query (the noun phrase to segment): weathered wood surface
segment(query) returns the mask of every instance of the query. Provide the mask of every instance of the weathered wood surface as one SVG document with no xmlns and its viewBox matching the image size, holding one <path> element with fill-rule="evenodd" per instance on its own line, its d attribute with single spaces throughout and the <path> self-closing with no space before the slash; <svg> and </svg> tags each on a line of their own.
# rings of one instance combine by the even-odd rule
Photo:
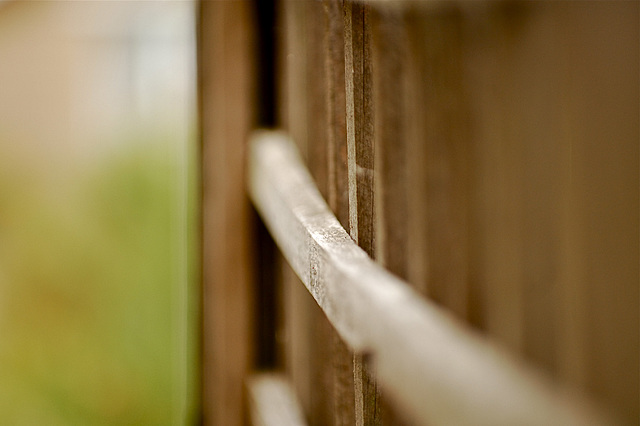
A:
<svg viewBox="0 0 640 426">
<path fill-rule="evenodd" d="M 544 370 L 558 382 L 593 396 L 632 424 L 638 420 L 638 209 L 638 39 L 638 2 L 556 2 L 373 1 L 343 3 L 346 119 L 350 235 L 366 252 L 425 296 L 488 335 L 513 354 Z M 281 81 L 281 124 L 299 145 L 318 187 L 344 225 L 344 176 L 338 177 L 338 148 L 343 132 L 337 101 L 343 96 L 339 72 L 326 63 L 339 64 L 335 41 L 341 29 L 320 17 L 336 19 L 335 3 L 285 1 L 286 20 Z M 314 323 L 326 321 L 316 308 L 289 301 L 300 312 L 313 311 L 306 326 L 291 316 L 288 322 L 298 329 L 295 341 L 308 341 L 309 357 L 297 357 L 296 371 L 317 369 L 332 363 L 332 356 Z M 319 396 L 317 374 L 305 383 L 294 379 L 302 394 L 316 394 L 314 409 L 330 409 L 333 389 Z M 364 407 L 362 364 L 356 353 L 356 422 L 375 411 Z M 293 281 L 290 286 L 308 303 L 311 299 Z"/>
<path fill-rule="evenodd" d="M 607 424 L 607 420 L 587 405 L 554 388 L 546 379 L 495 348 L 436 306 L 426 301 L 407 285 L 376 264 L 354 243 L 329 210 L 299 158 L 292 142 L 283 134 L 275 132 L 259 132 L 253 137 L 249 159 L 249 192 L 257 208 L 286 258 L 341 336 L 354 351 L 370 353 L 376 366 L 378 377 L 398 405 L 407 410 L 411 418 L 420 423 L 434 425 L 534 425 Z"/>
<path fill-rule="evenodd" d="M 251 415 L 251 423 L 256 426 L 304 426 L 307 424 L 301 407 L 298 401 L 294 390 L 284 376 L 273 373 L 261 373 L 250 377 L 247 381 L 247 388 L 249 411 Z"/>
</svg>

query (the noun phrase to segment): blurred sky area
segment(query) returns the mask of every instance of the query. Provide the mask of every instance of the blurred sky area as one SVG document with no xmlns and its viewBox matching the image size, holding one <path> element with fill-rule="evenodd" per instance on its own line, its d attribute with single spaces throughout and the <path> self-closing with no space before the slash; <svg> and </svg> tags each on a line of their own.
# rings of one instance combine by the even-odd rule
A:
<svg viewBox="0 0 640 426">
<path fill-rule="evenodd" d="M 0 425 L 156 425 L 189 423 L 195 410 L 195 322 L 193 230 L 194 195 L 195 65 L 194 3 L 186 1 L 0 1 Z"/>
</svg>

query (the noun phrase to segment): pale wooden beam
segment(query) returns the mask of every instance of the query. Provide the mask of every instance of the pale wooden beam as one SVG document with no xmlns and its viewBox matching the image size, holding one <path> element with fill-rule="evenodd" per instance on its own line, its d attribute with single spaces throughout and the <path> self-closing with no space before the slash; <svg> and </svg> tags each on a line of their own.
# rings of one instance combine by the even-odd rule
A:
<svg viewBox="0 0 640 426">
<path fill-rule="evenodd" d="M 249 410 L 251 417 L 251 424 L 258 426 L 306 426 L 307 424 L 294 390 L 284 376 L 274 373 L 262 373 L 251 376 L 247 381 L 247 389 Z"/>
</svg>

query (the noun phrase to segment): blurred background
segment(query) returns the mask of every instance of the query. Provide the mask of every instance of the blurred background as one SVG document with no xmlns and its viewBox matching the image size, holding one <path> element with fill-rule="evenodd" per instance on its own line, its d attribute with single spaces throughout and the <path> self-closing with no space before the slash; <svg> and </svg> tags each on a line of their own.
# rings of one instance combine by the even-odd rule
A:
<svg viewBox="0 0 640 426">
<path fill-rule="evenodd" d="M 195 381 L 195 320 L 194 215 L 194 188 L 195 116 L 195 54 L 194 3 L 187 1 L 152 2 L 68 1 L 0 1 L 0 423 L 16 425 L 184 424 L 193 413 Z"/>
</svg>

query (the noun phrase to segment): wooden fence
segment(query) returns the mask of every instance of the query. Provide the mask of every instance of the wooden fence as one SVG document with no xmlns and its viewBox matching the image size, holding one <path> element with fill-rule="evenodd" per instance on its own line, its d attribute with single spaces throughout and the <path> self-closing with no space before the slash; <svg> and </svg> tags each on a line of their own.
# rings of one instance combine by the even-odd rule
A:
<svg viewBox="0 0 640 426">
<path fill-rule="evenodd" d="M 370 2 L 281 0 L 271 12 L 264 2 L 204 1 L 200 3 L 199 58 L 203 193 L 203 419 L 206 424 L 403 424 L 456 425 L 639 424 L 639 126 L 639 2 L 384 1 Z M 261 124 L 274 125 L 280 130 L 252 132 Z M 276 243 L 275 247 L 259 222 L 263 222 Z M 275 28 L 273 45 L 265 29 Z"/>
</svg>

